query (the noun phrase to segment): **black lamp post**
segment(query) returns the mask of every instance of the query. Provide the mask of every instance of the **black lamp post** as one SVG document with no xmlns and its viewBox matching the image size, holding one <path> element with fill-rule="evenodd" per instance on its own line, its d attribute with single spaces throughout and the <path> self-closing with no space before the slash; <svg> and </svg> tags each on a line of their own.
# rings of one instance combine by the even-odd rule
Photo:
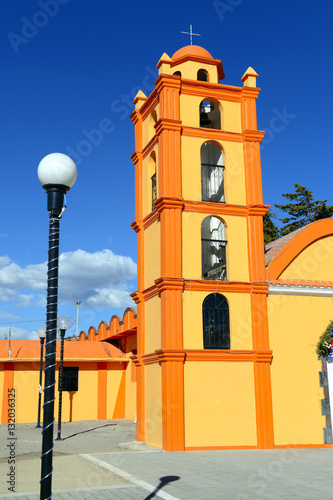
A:
<svg viewBox="0 0 333 500">
<path fill-rule="evenodd" d="M 39 384 L 39 388 L 38 409 L 38 415 L 36 428 L 40 428 L 41 427 L 40 423 L 41 403 L 42 383 L 42 376 L 43 356 L 43 348 L 44 340 L 46 336 L 46 327 L 42 327 L 38 329 L 37 334 L 40 339 L 40 347 L 41 345 L 40 352 L 40 369 Z"/>
<path fill-rule="evenodd" d="M 60 364 L 59 368 L 58 389 L 59 395 L 58 418 L 58 429 L 57 436 L 56 440 L 61 440 L 61 431 L 62 409 L 62 398 L 63 376 L 63 368 L 64 346 L 64 338 L 66 330 L 68 330 L 71 324 L 69 317 L 63 316 L 58 318 L 57 325 L 60 332 L 61 343 Z"/>
<path fill-rule="evenodd" d="M 47 209 L 49 213 L 49 237 L 47 290 L 45 364 L 44 391 L 42 445 L 40 490 L 40 500 L 51 499 L 52 493 L 53 434 L 54 420 L 54 398 L 56 355 L 56 342 L 58 295 L 58 275 L 60 219 L 64 208 L 64 195 L 72 186 L 76 180 L 77 172 L 74 162 L 67 156 L 60 153 L 53 153 L 43 158 L 38 167 L 38 177 L 47 194 Z"/>
</svg>

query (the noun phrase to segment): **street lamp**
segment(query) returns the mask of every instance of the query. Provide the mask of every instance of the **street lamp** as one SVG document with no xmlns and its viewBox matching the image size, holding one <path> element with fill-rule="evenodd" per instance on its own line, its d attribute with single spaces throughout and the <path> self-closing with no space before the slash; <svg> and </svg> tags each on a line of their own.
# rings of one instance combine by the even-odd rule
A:
<svg viewBox="0 0 333 500">
<path fill-rule="evenodd" d="M 44 390 L 42 445 L 40 490 L 40 498 L 43 500 L 51 498 L 52 491 L 53 432 L 54 420 L 54 397 L 56 354 L 56 341 L 58 294 L 59 235 L 60 219 L 64 208 L 64 195 L 72 186 L 76 180 L 77 170 L 73 161 L 67 156 L 60 153 L 52 153 L 42 159 L 38 167 L 38 177 L 47 194 L 47 209 L 49 213 L 49 239 L 46 320 L 46 342 Z"/>
<path fill-rule="evenodd" d="M 58 318 L 57 323 L 58 328 L 60 331 L 61 344 L 60 365 L 59 369 L 58 388 L 59 395 L 58 418 L 58 431 L 56 440 L 61 440 L 61 430 L 62 408 L 62 398 L 63 376 L 63 364 L 64 342 L 64 338 L 66 330 L 68 330 L 71 324 L 70 320 L 67 316 L 63 316 Z"/>
<path fill-rule="evenodd" d="M 39 388 L 38 409 L 38 416 L 36 428 L 40 428 L 41 427 L 40 422 L 41 399 L 42 385 L 42 376 L 43 356 L 43 348 L 44 340 L 46 336 L 46 327 L 42 327 L 38 329 L 37 334 L 40 340 L 40 347 L 41 345 L 40 352 L 40 367 L 39 384 Z"/>
</svg>

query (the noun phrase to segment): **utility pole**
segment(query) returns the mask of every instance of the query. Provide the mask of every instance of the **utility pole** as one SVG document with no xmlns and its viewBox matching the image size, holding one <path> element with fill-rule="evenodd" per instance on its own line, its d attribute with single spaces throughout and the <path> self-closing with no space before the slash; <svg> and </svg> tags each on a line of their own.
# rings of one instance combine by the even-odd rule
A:
<svg viewBox="0 0 333 500">
<path fill-rule="evenodd" d="M 8 357 L 11 358 L 12 351 L 11 348 L 11 327 L 9 327 L 9 344 L 8 353 Z"/>
<path fill-rule="evenodd" d="M 79 322 L 79 309 L 81 302 L 82 301 L 77 301 L 76 303 L 77 307 L 77 311 L 76 324 L 76 337 L 78 338 Z"/>
</svg>

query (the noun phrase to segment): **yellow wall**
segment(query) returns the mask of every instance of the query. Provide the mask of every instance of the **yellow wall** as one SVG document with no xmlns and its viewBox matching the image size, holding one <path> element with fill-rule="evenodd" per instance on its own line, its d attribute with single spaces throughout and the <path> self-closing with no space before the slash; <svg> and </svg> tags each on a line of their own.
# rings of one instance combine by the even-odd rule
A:
<svg viewBox="0 0 333 500">
<path fill-rule="evenodd" d="M 256 423 L 254 397 L 254 380 L 253 363 L 187 362 L 184 367 L 185 405 L 185 447 L 200 446 L 256 446 Z"/>
<path fill-rule="evenodd" d="M 114 418 L 114 413 L 118 397 L 123 398 L 124 395 L 119 393 L 121 389 L 120 387 L 123 374 L 123 366 L 119 364 L 119 369 L 116 369 L 116 367 L 112 367 L 108 369 L 107 376 L 107 419 L 111 419 Z"/>
<path fill-rule="evenodd" d="M 85 420 L 96 420 L 98 415 L 98 362 L 65 362 L 63 366 L 79 366 L 79 387 L 77 392 L 63 391 L 62 396 L 62 422 Z M 37 422 L 39 386 L 39 362 L 22 362 L 14 363 L 14 378 L 16 423 L 22 423 Z M 127 363 L 108 363 L 107 380 L 107 418 L 123 418 L 126 410 L 126 417 L 135 420 L 135 389 L 136 383 L 131 380 L 131 367 L 129 363 L 128 373 L 123 373 Z M 54 411 L 55 420 L 58 421 L 59 391 L 58 393 L 59 366 L 58 362 L 56 370 L 55 400 Z M 3 369 L 0 373 L 1 405 L 2 407 L 4 374 Z M 42 391 L 41 420 L 43 420 L 43 398 L 44 394 Z M 122 376 L 127 377 L 127 387 L 122 381 Z M 115 409 L 117 414 L 122 416 L 114 417 Z"/>
<path fill-rule="evenodd" d="M 144 278 L 144 288 L 148 288 L 154 285 L 154 280 L 160 277 L 161 272 L 160 267 L 160 257 L 161 253 L 160 244 L 160 221 L 156 221 L 144 230 L 144 249 L 145 255 Z"/>
<path fill-rule="evenodd" d="M 225 199 L 226 203 L 239 205 L 246 204 L 244 165 L 243 147 L 241 143 L 222 141 L 212 141 L 217 145 L 219 144 L 223 150 L 224 169 L 225 181 Z M 206 142 L 205 139 L 182 136 L 182 193 L 185 200 L 201 201 L 201 146 Z"/>
<path fill-rule="evenodd" d="M 232 216 L 224 216 L 223 219 L 227 227 L 226 236 L 228 241 L 227 246 L 227 278 L 231 281 L 249 281 L 247 241 L 247 230 L 246 219 L 242 217 Z M 201 279 L 202 273 L 201 246 L 201 227 L 202 221 L 210 214 L 183 212 L 182 216 L 183 218 L 182 236 L 183 244 L 183 275 L 185 279 Z"/>
<path fill-rule="evenodd" d="M 15 405 L 16 415 L 16 423 L 24 423 L 37 422 L 39 386 L 39 367 L 36 362 L 34 367 L 31 363 L 16 363 L 14 370 Z M 41 406 L 41 422 L 43 418 L 43 409 Z"/>
<path fill-rule="evenodd" d="M 268 310 L 270 347 L 273 351 L 273 360 L 271 368 L 275 444 L 318 444 L 323 443 L 323 430 L 325 426 L 325 417 L 321 415 L 321 401 L 323 397 L 323 390 L 319 386 L 319 377 L 318 373 L 321 369 L 321 363 L 317 358 L 315 350 L 319 338 L 333 317 L 333 298 L 278 295 L 268 295 Z"/>
<path fill-rule="evenodd" d="M 200 96 L 194 96 L 186 94 L 180 94 L 180 116 L 183 126 L 192 127 L 199 127 L 200 121 L 200 117 L 199 106 L 202 101 L 213 100 L 214 102 L 217 100 L 209 96 L 209 89 L 207 89 L 207 95 L 204 99 Z M 221 130 L 236 133 L 241 133 L 241 110 L 240 103 L 230 102 L 231 101 L 218 100 L 221 116 Z M 203 131 L 207 129 L 203 129 Z"/>
<path fill-rule="evenodd" d="M 127 364 L 126 373 L 125 398 L 125 419 L 136 420 L 136 368 L 132 361 Z M 128 356 L 131 355 L 131 351 L 137 348 L 136 335 L 130 335 L 126 340 L 126 352 Z"/>
<path fill-rule="evenodd" d="M 281 275 L 279 279 L 295 279 L 314 280 L 333 281 L 333 267 L 332 263 L 333 251 L 333 237 L 330 236 L 316 241 L 303 250 L 284 271 Z"/>
<path fill-rule="evenodd" d="M 152 139 L 155 134 L 155 128 L 154 130 L 155 121 L 153 117 L 151 112 L 143 121 L 142 135 L 143 141 L 143 146 L 146 146 L 148 142 Z M 156 113 L 156 119 L 158 122 L 159 116 L 159 105 L 158 105 L 153 109 Z"/>
<path fill-rule="evenodd" d="M 252 350 L 252 336 L 250 294 L 228 293 L 222 295 L 227 299 L 229 306 L 230 328 L 230 335 L 231 349 L 240 350 Z M 204 292 L 195 292 L 187 291 L 183 293 L 183 340 L 185 349 L 203 349 L 203 331 L 202 308 L 202 304 L 205 298 L 210 293 Z"/>
<path fill-rule="evenodd" d="M 158 151 L 156 147 L 150 154 L 143 159 L 142 166 L 142 195 L 143 213 L 143 217 L 145 217 L 152 212 L 152 183 L 151 178 L 156 169 L 157 185 L 157 196 L 158 194 Z M 152 156 L 152 152 L 155 152 L 156 158 L 156 162 L 153 161 Z"/>
<path fill-rule="evenodd" d="M 168 74 L 174 74 L 174 72 L 179 71 L 181 72 L 181 78 L 188 79 L 197 80 L 197 74 L 198 70 L 203 69 L 207 71 L 209 76 L 209 83 L 218 83 L 218 74 L 216 66 L 208 64 L 200 63 L 192 61 L 187 61 L 172 67 L 169 72 L 169 70 L 166 65 L 164 71 Z"/>
<path fill-rule="evenodd" d="M 97 371 L 97 363 L 65 363 L 64 366 L 79 366 L 78 383 L 78 391 L 71 393 L 65 390 L 62 395 L 62 422 L 85 420 L 93 420 L 97 419 L 97 402 L 98 398 L 97 389 L 98 376 Z M 58 379 L 59 373 L 57 368 L 56 375 L 56 380 L 55 395 L 56 399 L 55 404 L 55 419 L 58 420 L 58 404 L 59 400 L 58 383 Z"/>
<path fill-rule="evenodd" d="M 157 296 L 156 296 L 145 302 L 145 353 L 150 353 L 161 347 L 161 299 Z"/>
<path fill-rule="evenodd" d="M 149 445 L 160 447 L 162 447 L 162 399 L 161 376 L 161 367 L 157 364 L 145 365 L 145 392 L 146 398 L 145 402 L 146 406 L 146 419 L 145 417 L 146 435 L 145 442 Z"/>
</svg>

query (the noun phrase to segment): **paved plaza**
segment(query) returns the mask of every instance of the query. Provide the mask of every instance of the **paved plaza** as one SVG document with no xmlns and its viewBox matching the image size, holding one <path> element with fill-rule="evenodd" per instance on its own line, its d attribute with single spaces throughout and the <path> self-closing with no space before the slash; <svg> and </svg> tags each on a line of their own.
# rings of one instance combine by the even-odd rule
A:
<svg viewBox="0 0 333 500">
<path fill-rule="evenodd" d="M 168 453 L 137 443 L 133 440 L 123 443 L 116 441 L 125 437 L 134 438 L 134 426 L 126 422 L 106 421 L 102 423 L 84 422 L 67 424 L 64 429 L 62 442 L 55 442 L 53 482 L 53 496 L 55 500 L 103 499 L 146 500 L 161 498 L 167 500 L 179 499 L 232 500 L 316 500 L 320 498 L 333 499 L 333 482 L 332 475 L 333 449 L 232 450 L 224 451 L 199 451 Z M 17 456 L 16 469 L 16 491 L 6 493 L 6 472 L 8 464 L 2 449 L 0 465 L 1 479 L 1 499 L 19 499 L 38 500 L 40 460 L 35 450 L 39 445 L 35 429 L 26 425 L 17 431 L 24 453 Z M 109 440 L 111 452 L 107 451 L 107 435 L 113 433 Z M 97 452 L 98 445 L 101 452 Z M 26 452 L 31 448 L 31 453 Z"/>
</svg>

